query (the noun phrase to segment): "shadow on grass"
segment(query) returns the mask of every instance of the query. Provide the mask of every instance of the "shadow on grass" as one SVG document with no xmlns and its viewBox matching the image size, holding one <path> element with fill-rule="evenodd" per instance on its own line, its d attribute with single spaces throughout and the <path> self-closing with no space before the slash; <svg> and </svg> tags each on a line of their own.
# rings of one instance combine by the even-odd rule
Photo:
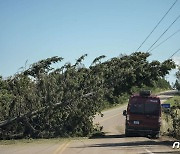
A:
<svg viewBox="0 0 180 154">
<path fill-rule="evenodd" d="M 173 96 L 169 97 L 170 96 L 163 96 L 165 97 L 161 98 L 161 101 L 171 99 L 169 98 L 173 98 Z"/>
<path fill-rule="evenodd" d="M 180 95 L 180 92 L 176 90 L 174 90 L 172 91 L 163 92 L 161 93 L 157 95 L 168 95 L 169 96 Z"/>
</svg>

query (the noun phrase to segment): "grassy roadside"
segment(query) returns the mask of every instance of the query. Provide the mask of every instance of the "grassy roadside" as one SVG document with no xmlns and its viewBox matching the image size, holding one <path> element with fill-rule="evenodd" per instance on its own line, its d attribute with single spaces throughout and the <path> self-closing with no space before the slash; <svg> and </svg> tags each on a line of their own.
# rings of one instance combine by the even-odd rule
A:
<svg viewBox="0 0 180 154">
<path fill-rule="evenodd" d="M 60 138 L 46 139 L 33 139 L 29 138 L 31 139 L 27 139 L 13 140 L 15 139 L 7 140 L 0 140 L 0 145 L 14 145 L 12 144 L 16 145 L 29 144 L 40 144 L 45 143 L 43 144 L 48 143 L 46 144 L 51 143 L 56 143 L 63 142 L 69 139 L 67 138 Z"/>
<path fill-rule="evenodd" d="M 168 101 L 168 104 L 169 102 L 171 107 L 175 105 L 176 102 L 180 102 L 180 95 L 176 94 L 178 95 L 176 95 L 172 98 L 171 98 L 164 102 L 167 103 Z"/>
<path fill-rule="evenodd" d="M 51 144 L 49 143 L 54 144 L 64 142 L 72 140 L 85 140 L 89 138 L 87 137 L 70 137 L 68 138 L 58 138 L 42 139 L 27 139 L 13 140 L 14 139 L 10 140 L 0 140 L 0 145 L 16 145 L 31 144 Z"/>
<path fill-rule="evenodd" d="M 152 89 L 152 94 L 158 94 L 162 92 L 164 92 L 172 89 L 167 89 L 155 88 L 157 89 Z"/>
<path fill-rule="evenodd" d="M 180 127 L 180 94 L 175 95 L 173 98 L 168 99 L 163 103 L 170 103 L 171 108 L 170 109 L 169 111 L 163 110 L 162 115 L 162 131 L 161 129 L 162 135 L 166 135 L 174 137 L 178 139 L 180 138 L 180 129 L 179 131 Z"/>
</svg>

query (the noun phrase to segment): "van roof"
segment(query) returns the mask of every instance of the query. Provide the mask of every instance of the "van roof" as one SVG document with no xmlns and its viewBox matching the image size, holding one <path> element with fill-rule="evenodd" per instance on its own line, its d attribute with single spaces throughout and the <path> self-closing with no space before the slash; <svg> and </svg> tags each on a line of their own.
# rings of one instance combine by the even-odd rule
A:
<svg viewBox="0 0 180 154">
<path fill-rule="evenodd" d="M 131 95 L 131 99 L 133 97 L 146 98 L 144 97 L 149 98 L 158 98 L 158 99 L 160 98 L 156 95 L 144 96 L 139 95 L 141 94 L 135 94 Z"/>
</svg>

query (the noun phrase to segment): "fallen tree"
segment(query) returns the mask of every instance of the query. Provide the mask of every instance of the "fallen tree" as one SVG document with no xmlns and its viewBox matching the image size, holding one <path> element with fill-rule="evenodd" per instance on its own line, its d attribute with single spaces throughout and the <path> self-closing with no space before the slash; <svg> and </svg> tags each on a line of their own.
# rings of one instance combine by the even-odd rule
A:
<svg viewBox="0 0 180 154">
<path fill-rule="evenodd" d="M 164 81 L 163 78 L 169 71 L 175 67 L 174 62 L 170 60 L 165 61 L 161 63 L 157 61 L 149 62 L 146 59 L 151 55 L 148 53 L 137 52 L 130 55 L 124 55 L 120 57 L 116 57 L 104 62 L 100 61 L 106 56 L 100 56 L 95 59 L 89 68 L 87 68 L 81 63 L 87 55 L 81 56 L 74 64 L 68 63 L 57 69 L 51 67 L 52 64 L 64 60 L 60 57 L 54 57 L 43 60 L 40 61 L 31 65 L 29 69 L 23 71 L 7 79 L 0 78 L 0 139 L 8 139 L 20 137 L 25 138 L 29 137 L 34 138 L 46 138 L 62 136 L 88 136 L 94 131 L 93 120 L 96 113 L 101 111 L 107 103 L 121 103 L 120 99 L 124 93 L 130 94 L 134 89 L 135 87 L 142 88 L 145 86 L 152 86 L 160 80 Z M 164 84 L 166 82 L 160 82 Z"/>
<path fill-rule="evenodd" d="M 39 109 L 35 111 L 26 113 L 27 114 L 20 115 L 20 116 L 9 119 L 8 120 L 0 121 L 0 128 L 10 124 L 14 122 L 15 121 L 20 121 L 25 120 L 25 119 L 33 116 L 37 116 L 37 115 L 45 110 L 51 109 L 52 111 L 54 107 L 55 108 L 61 105 L 63 103 L 61 102 L 58 103 L 54 104 L 49 105 L 51 106 L 46 106 Z M 92 92 L 90 93 L 88 93 L 82 96 L 85 98 L 92 96 L 94 93 Z"/>
</svg>

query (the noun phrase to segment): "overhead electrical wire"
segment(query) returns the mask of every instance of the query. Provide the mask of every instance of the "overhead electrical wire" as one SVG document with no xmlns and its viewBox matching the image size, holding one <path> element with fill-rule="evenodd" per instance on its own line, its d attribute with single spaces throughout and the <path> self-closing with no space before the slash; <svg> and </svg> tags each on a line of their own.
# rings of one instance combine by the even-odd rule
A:
<svg viewBox="0 0 180 154">
<path fill-rule="evenodd" d="M 169 58 L 170 59 L 172 59 L 173 56 L 180 51 L 180 48 L 172 54 Z"/>
<path fill-rule="evenodd" d="M 165 14 L 160 20 L 157 24 L 149 34 L 141 44 L 137 49 L 135 52 L 137 52 L 142 46 L 151 35 L 158 26 L 166 16 L 177 2 L 179 0 L 176 0 L 168 10 Z"/>
<path fill-rule="evenodd" d="M 158 38 L 149 48 L 147 51 L 147 52 L 151 50 L 151 49 L 160 39 L 172 26 L 180 17 L 180 14 L 169 26 Z"/>
<path fill-rule="evenodd" d="M 180 29 L 178 30 L 171 35 L 160 43 L 152 49 L 148 52 L 150 52 L 157 48 L 158 47 L 169 39 L 179 32 L 180 32 Z"/>
</svg>

